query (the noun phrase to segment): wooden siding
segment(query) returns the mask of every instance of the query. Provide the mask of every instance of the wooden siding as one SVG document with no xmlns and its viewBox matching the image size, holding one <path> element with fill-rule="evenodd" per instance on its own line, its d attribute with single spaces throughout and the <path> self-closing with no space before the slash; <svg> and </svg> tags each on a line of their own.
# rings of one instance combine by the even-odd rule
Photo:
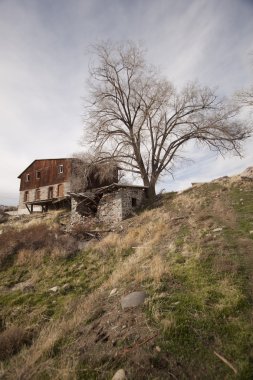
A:
<svg viewBox="0 0 253 380">
<path fill-rule="evenodd" d="M 39 188 L 43 186 L 48 186 L 65 182 L 70 181 L 71 173 L 71 167 L 72 159 L 44 159 L 40 160 L 35 160 L 20 176 L 21 181 L 20 184 L 20 191 L 28 190 L 33 189 Z M 63 165 L 63 173 L 59 173 L 59 165 Z M 27 181 L 27 174 L 29 174 L 29 181 Z M 40 177 L 37 173 L 40 172 Z"/>
</svg>

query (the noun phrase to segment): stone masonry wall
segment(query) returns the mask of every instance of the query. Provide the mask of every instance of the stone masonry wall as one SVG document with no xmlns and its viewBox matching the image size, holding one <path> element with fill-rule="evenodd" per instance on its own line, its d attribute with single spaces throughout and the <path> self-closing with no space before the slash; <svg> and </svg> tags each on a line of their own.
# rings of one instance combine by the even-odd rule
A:
<svg viewBox="0 0 253 380">
<path fill-rule="evenodd" d="M 82 223 L 84 219 L 82 215 L 76 211 L 77 205 L 78 205 L 78 201 L 72 197 L 71 198 L 71 224 L 75 224 Z"/>
<path fill-rule="evenodd" d="M 97 216 L 100 221 L 107 223 L 111 223 L 118 222 L 122 220 L 122 197 L 120 191 L 116 191 L 118 192 L 108 193 L 110 194 L 104 194 L 99 203 L 97 212 Z"/>
<path fill-rule="evenodd" d="M 40 200 L 44 200 L 48 199 L 48 191 L 49 187 L 53 187 L 53 198 L 57 198 L 58 186 L 60 183 L 58 184 L 40 187 Z M 20 191 L 19 202 L 18 212 L 21 214 L 22 213 L 28 213 L 28 211 L 25 205 L 24 200 L 25 191 Z M 35 193 L 36 189 L 30 189 L 29 191 L 28 202 L 35 201 Z M 64 187 L 64 195 L 65 197 L 70 190 L 70 182 L 65 182 L 63 183 Z M 34 206 L 34 211 L 41 211 L 41 206 Z"/>
<path fill-rule="evenodd" d="M 102 199 L 100 201 L 98 208 L 97 216 L 100 221 L 107 223 L 113 223 L 118 222 L 124 219 L 130 215 L 134 210 L 140 206 L 144 198 L 144 190 L 137 188 L 121 188 L 116 192 L 111 193 L 103 195 Z"/>
<path fill-rule="evenodd" d="M 122 219 L 124 219 L 131 214 L 134 210 L 140 206 L 144 199 L 144 191 L 143 189 L 135 188 L 123 188 L 119 191 L 121 191 L 122 205 Z M 132 204 L 134 203 L 135 205 Z"/>
</svg>

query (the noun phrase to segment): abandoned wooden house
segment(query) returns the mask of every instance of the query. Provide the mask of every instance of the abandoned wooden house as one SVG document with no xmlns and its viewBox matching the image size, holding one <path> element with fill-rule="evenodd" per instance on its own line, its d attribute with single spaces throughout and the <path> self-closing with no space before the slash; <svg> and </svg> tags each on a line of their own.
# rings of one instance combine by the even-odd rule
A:
<svg viewBox="0 0 253 380">
<path fill-rule="evenodd" d="M 68 158 L 64 158 L 60 159 L 42 159 L 34 160 L 18 177 L 20 181 L 19 213 L 31 213 L 34 211 L 46 211 L 52 207 L 58 208 L 56 207 L 68 206 L 70 203 L 70 197 L 67 195 L 70 190 L 70 181 L 71 175 L 72 159 Z"/>
<path fill-rule="evenodd" d="M 67 208 L 71 209 L 71 213 L 72 221 L 77 222 L 81 221 L 83 217 L 92 215 L 97 217 L 100 221 L 106 222 L 119 221 L 125 218 L 131 214 L 133 210 L 140 206 L 145 196 L 145 186 L 139 186 L 118 184 L 118 173 L 119 169 L 116 167 L 109 168 L 105 174 L 101 176 L 100 169 L 101 166 L 94 166 L 88 171 L 80 160 L 75 158 L 61 158 L 59 159 L 44 159 L 34 160 L 18 177 L 20 181 L 19 213 L 32 213 L 35 211 L 40 211 L 45 212 L 51 209 Z"/>
</svg>

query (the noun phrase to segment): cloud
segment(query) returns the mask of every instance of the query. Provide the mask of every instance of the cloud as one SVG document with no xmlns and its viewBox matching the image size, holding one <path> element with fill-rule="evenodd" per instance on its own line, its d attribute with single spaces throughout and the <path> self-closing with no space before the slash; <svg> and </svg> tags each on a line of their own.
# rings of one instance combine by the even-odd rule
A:
<svg viewBox="0 0 253 380">
<path fill-rule="evenodd" d="M 0 47 L 1 51 L 0 74 L 0 125 L 1 137 L 0 142 L 1 162 L 0 203 L 4 201 L 3 194 L 18 194 L 18 184 L 16 177 L 33 159 L 65 156 L 69 156 L 75 151 L 80 150 L 78 143 L 82 130 L 83 97 L 86 93 L 85 80 L 88 75 L 88 62 L 87 47 L 98 40 L 105 39 L 119 40 L 132 39 L 143 42 L 147 49 L 147 59 L 160 67 L 162 72 L 179 87 L 190 80 L 198 79 L 201 83 L 211 86 L 219 86 L 219 94 L 230 96 L 234 90 L 247 86 L 253 79 L 249 53 L 253 49 L 253 5 L 251 1 L 187 0 L 131 0 L 127 1 L 121 0 L 72 0 L 33 0 L 1 0 L 0 5 Z M 199 179 L 231 172 L 251 163 L 253 158 L 249 141 L 246 145 L 246 155 L 244 161 L 229 158 L 225 160 L 209 158 L 209 153 L 205 151 L 202 156 L 197 158 L 196 163 L 185 169 L 179 169 L 177 177 L 177 186 L 187 183 L 198 173 Z M 164 178 L 166 187 L 171 185 Z"/>
</svg>

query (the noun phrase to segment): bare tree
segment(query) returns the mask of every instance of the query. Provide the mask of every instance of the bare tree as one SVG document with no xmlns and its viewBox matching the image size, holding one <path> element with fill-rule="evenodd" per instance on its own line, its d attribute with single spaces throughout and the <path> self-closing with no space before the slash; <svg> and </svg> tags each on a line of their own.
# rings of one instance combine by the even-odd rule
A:
<svg viewBox="0 0 253 380">
<path fill-rule="evenodd" d="M 253 86 L 250 87 L 250 88 L 243 90 L 237 93 L 237 98 L 242 105 L 246 106 L 253 107 Z"/>
<path fill-rule="evenodd" d="M 189 140 L 195 140 L 222 154 L 232 151 L 239 155 L 241 150 L 241 142 L 250 136 L 250 129 L 245 125 L 236 121 L 236 116 L 240 108 L 227 105 L 223 101 L 218 99 L 214 91 L 206 87 L 202 88 L 196 84 L 189 84 L 179 93 L 170 82 L 145 62 L 143 50 L 131 41 L 124 44 L 113 44 L 108 41 L 94 46 L 96 62 L 91 65 L 89 83 L 89 95 L 85 119 L 85 141 L 89 141 L 98 156 L 105 160 L 110 156 L 124 169 L 140 175 L 145 186 L 149 186 L 149 197 L 155 196 L 155 186 L 161 174 L 173 172 L 175 162 L 182 154 L 182 148 Z"/>
<path fill-rule="evenodd" d="M 98 158 L 96 155 L 87 153 L 78 153 L 73 155 L 72 165 L 71 186 L 71 191 L 76 192 L 82 192 L 93 187 L 98 187 L 107 185 L 114 182 L 118 180 L 117 165 L 112 159 L 108 160 L 101 159 L 101 154 Z"/>
<path fill-rule="evenodd" d="M 251 86 L 245 89 L 239 91 L 235 94 L 235 98 L 237 102 L 243 106 L 252 107 L 253 107 L 253 85 L 251 85 Z M 253 69 L 253 60 L 251 60 L 252 66 Z M 253 55 L 253 53 L 250 54 Z"/>
</svg>

